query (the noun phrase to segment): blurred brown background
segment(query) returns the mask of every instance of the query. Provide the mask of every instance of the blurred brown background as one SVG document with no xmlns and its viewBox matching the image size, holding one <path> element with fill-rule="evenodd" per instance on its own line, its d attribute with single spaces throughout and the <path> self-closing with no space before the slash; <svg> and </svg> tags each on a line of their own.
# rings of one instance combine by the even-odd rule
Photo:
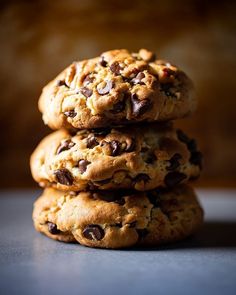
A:
<svg viewBox="0 0 236 295">
<path fill-rule="evenodd" d="M 0 84 L 1 88 L 0 107 L 0 124 L 1 128 L 0 149 L 1 162 L 0 177 L 0 188 L 36 186 L 31 179 L 28 162 L 30 154 L 40 139 L 50 131 L 41 120 L 41 116 L 37 109 L 37 102 L 42 87 L 73 60 L 93 57 L 106 50 L 118 48 L 127 48 L 134 51 L 144 47 L 156 52 L 158 57 L 169 60 L 184 69 L 195 82 L 199 100 L 199 109 L 192 118 L 176 123 L 198 140 L 205 157 L 204 172 L 198 184 L 210 186 L 236 186 L 236 97 L 235 92 L 236 78 L 236 1 L 203 1 L 197 0 L 187 1 L 145 1 L 141 0 L 129 1 L 61 0 L 49 1 L 0 1 Z"/>
</svg>

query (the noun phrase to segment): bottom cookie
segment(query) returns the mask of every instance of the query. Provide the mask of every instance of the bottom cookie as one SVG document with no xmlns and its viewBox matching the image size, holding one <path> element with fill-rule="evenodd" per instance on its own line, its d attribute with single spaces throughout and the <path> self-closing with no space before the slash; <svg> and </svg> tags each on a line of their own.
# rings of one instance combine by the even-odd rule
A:
<svg viewBox="0 0 236 295">
<path fill-rule="evenodd" d="M 91 247 L 110 248 L 122 248 L 136 245 L 149 246 L 156 246 L 161 244 L 168 243 L 183 239 L 196 231 L 203 222 L 203 211 L 192 188 L 186 185 L 180 185 L 171 190 L 161 189 L 156 189 L 152 191 L 143 192 L 108 191 L 90 192 L 91 191 L 70 194 L 56 190 L 52 188 L 47 188 L 34 204 L 33 219 L 36 230 L 37 230 L 56 240 L 67 242 L 78 242 L 83 245 Z"/>
</svg>

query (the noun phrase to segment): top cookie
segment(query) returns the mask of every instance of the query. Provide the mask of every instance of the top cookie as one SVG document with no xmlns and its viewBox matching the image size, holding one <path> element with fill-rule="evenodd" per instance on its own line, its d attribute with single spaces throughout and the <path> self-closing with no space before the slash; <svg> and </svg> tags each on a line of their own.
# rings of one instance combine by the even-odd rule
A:
<svg viewBox="0 0 236 295">
<path fill-rule="evenodd" d="M 53 129 L 58 129 L 62 127 L 69 128 L 96 128 L 105 127 L 109 125 L 121 125 L 143 121 L 162 121 L 176 119 L 187 115 L 194 111 L 196 107 L 196 100 L 193 94 L 193 88 L 191 80 L 187 77 L 185 73 L 176 67 L 165 61 L 156 59 L 152 52 L 142 49 L 137 53 L 131 53 L 125 49 L 108 51 L 95 58 L 79 62 L 75 62 L 68 67 L 44 88 L 39 101 L 39 108 L 43 115 L 43 121 Z"/>
</svg>

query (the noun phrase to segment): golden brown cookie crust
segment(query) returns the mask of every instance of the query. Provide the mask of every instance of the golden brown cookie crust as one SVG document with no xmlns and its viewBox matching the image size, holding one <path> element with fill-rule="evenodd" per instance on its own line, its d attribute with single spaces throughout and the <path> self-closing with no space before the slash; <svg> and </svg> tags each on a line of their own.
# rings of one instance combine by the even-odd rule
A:
<svg viewBox="0 0 236 295">
<path fill-rule="evenodd" d="M 185 182 L 190 179 L 198 177 L 201 169 L 201 154 L 197 149 L 195 141 L 190 139 L 182 132 L 173 128 L 170 124 L 155 124 L 129 126 L 125 128 L 120 128 L 93 130 L 83 130 L 79 131 L 73 135 L 65 130 L 60 130 L 53 133 L 43 139 L 34 152 L 31 157 L 31 168 L 34 179 L 43 187 L 48 186 L 67 191 L 75 191 L 100 189 L 104 190 L 111 189 L 135 189 L 141 191 L 153 189 L 159 186 L 163 186 L 172 187 L 181 182 Z"/>
<path fill-rule="evenodd" d="M 107 191 L 101 192 L 81 192 L 73 195 L 68 193 L 49 188 L 45 189 L 42 196 L 35 202 L 34 206 L 33 217 L 35 228 L 39 231 L 54 239 L 66 242 L 76 241 L 83 245 L 91 247 L 108 248 L 119 248 L 128 247 L 136 245 L 149 246 L 156 246 L 164 243 L 168 243 L 183 239 L 196 231 L 203 222 L 203 211 L 197 200 L 196 195 L 191 187 L 184 185 L 180 185 L 169 191 L 161 189 L 145 192 L 127 192 L 123 191 L 115 192 Z"/>
<path fill-rule="evenodd" d="M 156 59 L 154 54 L 142 48 L 138 53 L 131 53 L 124 49 L 119 50 L 114 50 L 102 53 L 99 57 L 74 63 L 67 68 L 45 87 L 39 100 L 39 108 L 43 115 L 43 121 L 53 129 L 68 128 L 96 128 L 105 127 L 111 125 L 118 125 L 144 121 L 162 121 L 171 120 L 185 116 L 193 112 L 196 107 L 196 99 L 194 95 L 193 86 L 191 81 L 183 71 L 168 62 Z"/>
</svg>

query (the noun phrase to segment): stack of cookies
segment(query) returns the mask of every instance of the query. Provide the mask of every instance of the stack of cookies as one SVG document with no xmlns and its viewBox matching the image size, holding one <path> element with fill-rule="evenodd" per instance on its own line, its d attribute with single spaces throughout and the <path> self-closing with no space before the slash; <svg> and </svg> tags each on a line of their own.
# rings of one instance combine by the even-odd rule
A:
<svg viewBox="0 0 236 295">
<path fill-rule="evenodd" d="M 73 63 L 44 88 L 39 101 L 39 108 L 42 113 L 45 124 L 57 130 L 42 140 L 31 157 L 31 168 L 34 179 L 45 189 L 41 197 L 35 202 L 33 216 L 35 228 L 53 239 L 66 242 L 77 242 L 90 247 L 113 248 L 129 247 L 135 245 L 154 246 L 179 240 L 191 235 L 203 222 L 203 212 L 198 202 L 194 190 L 185 183 L 199 176 L 201 168 L 201 154 L 197 148 L 196 142 L 180 130 L 174 128 L 171 120 L 183 117 L 194 112 L 196 105 L 192 83 L 183 71 L 163 60 L 158 60 L 152 52 L 142 49 L 137 53 L 131 53 L 126 50 L 115 50 L 106 52 L 95 58 Z"/>
</svg>

